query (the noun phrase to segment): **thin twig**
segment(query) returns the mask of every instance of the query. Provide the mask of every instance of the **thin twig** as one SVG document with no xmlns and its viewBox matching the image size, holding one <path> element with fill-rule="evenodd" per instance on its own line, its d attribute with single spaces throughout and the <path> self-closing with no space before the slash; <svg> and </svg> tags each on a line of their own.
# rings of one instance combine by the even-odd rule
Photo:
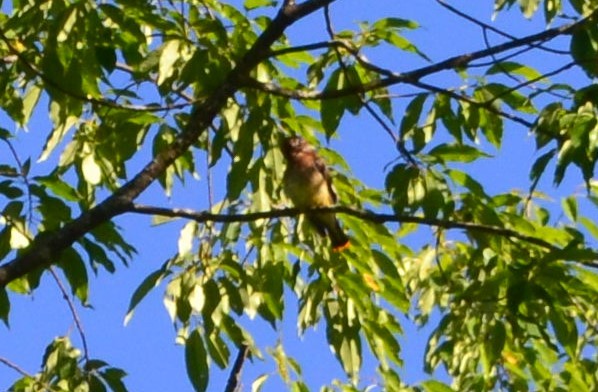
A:
<svg viewBox="0 0 598 392">
<path fill-rule="evenodd" d="M 480 102 L 473 99 L 455 92 L 451 90 L 445 89 L 419 81 L 414 81 L 409 83 L 423 89 L 445 95 L 457 100 L 465 102 L 477 107 L 481 107 L 493 113 L 525 126 L 528 130 L 533 127 L 534 123 L 514 114 L 503 111 L 485 102 Z"/>
<path fill-rule="evenodd" d="M 9 140 L 2 139 L 7 145 L 12 154 L 15 161 L 19 170 L 19 175 L 22 179 L 26 187 L 27 191 L 28 215 L 27 222 L 32 223 L 33 215 L 33 201 L 28 176 L 15 148 Z"/>
<path fill-rule="evenodd" d="M 14 370 L 21 375 L 25 377 L 33 378 L 29 373 L 13 362 L 4 357 L 0 357 L 0 363 L 2 363 L 8 367 Z"/>
<path fill-rule="evenodd" d="M 56 282 L 62 294 L 64 300 L 66 301 L 73 318 L 76 327 L 80 336 L 83 348 L 83 355 L 85 362 L 89 362 L 89 354 L 86 336 L 84 332 L 82 323 L 79 316 L 75 306 L 68 293 L 65 287 L 57 273 L 54 267 L 50 267 L 49 270 L 51 274 Z"/>
<path fill-rule="evenodd" d="M 436 0 L 441 6 L 460 17 L 471 22 L 472 23 L 477 25 L 483 29 L 491 31 L 508 39 L 513 40 L 518 38 L 501 30 L 489 24 L 483 22 L 469 15 L 450 5 L 443 0 Z M 530 46 L 534 48 L 538 48 L 547 52 L 563 55 L 570 55 L 569 52 L 545 47 L 541 45 L 530 44 Z"/>
<path fill-rule="evenodd" d="M 513 92 L 549 77 L 554 76 L 576 65 L 575 62 L 570 62 L 554 70 L 541 75 L 535 78 L 530 79 L 520 83 L 506 90 L 500 94 L 492 98 L 491 100 L 484 102 L 484 104 L 490 104 L 496 100 Z"/>
<path fill-rule="evenodd" d="M 224 392 L 233 392 L 237 391 L 240 386 L 241 376 L 241 372 L 245 361 L 248 355 L 249 351 L 248 346 L 243 344 L 239 348 L 238 353 L 228 378 L 226 386 Z"/>
<path fill-rule="evenodd" d="M 51 386 L 38 380 L 22 368 L 13 362 L 4 357 L 0 357 L 0 363 L 1 363 L 15 371 L 21 375 L 21 376 L 29 378 L 32 381 L 37 385 L 41 387 L 46 391 L 53 392 L 58 391 Z"/>
<path fill-rule="evenodd" d="M 271 83 L 263 83 L 249 77 L 240 78 L 245 87 L 259 89 L 263 91 L 293 99 L 304 100 L 314 100 L 333 99 L 371 91 L 402 83 L 412 84 L 424 77 L 443 71 L 464 67 L 473 61 L 511 50 L 523 46 L 536 44 L 536 42 L 546 42 L 556 37 L 571 33 L 576 29 L 585 24 L 598 13 L 598 10 L 581 20 L 517 39 L 516 39 L 488 48 L 461 55 L 454 56 L 438 62 L 403 73 L 396 73 L 381 79 L 337 90 L 325 91 L 306 91 L 286 89 Z"/>
</svg>

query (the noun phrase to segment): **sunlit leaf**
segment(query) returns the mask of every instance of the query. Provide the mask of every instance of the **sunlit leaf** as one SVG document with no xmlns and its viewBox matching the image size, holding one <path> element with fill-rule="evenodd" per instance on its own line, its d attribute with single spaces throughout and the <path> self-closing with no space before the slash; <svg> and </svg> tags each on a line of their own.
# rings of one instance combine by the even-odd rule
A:
<svg viewBox="0 0 598 392">
<path fill-rule="evenodd" d="M 93 155 L 89 154 L 82 161 L 81 170 L 82 168 L 83 175 L 86 181 L 93 185 L 99 184 L 102 180 L 102 171 L 100 167 L 96 161 Z"/>
<path fill-rule="evenodd" d="M 578 210 L 577 201 L 574 197 L 570 196 L 570 197 L 565 198 L 562 200 L 562 204 L 563 210 L 568 218 L 573 222 L 577 221 L 578 215 Z"/>
<path fill-rule="evenodd" d="M 448 162 L 452 161 L 469 163 L 483 157 L 491 157 L 488 154 L 472 146 L 461 144 L 441 144 L 431 150 L 428 154 L 437 158 L 444 162 Z"/>
<path fill-rule="evenodd" d="M 541 81 L 543 77 L 543 74 L 531 67 L 520 63 L 508 61 L 504 61 L 493 64 L 486 72 L 486 74 L 491 75 L 503 73 L 522 76 L 527 80 Z"/>
<path fill-rule="evenodd" d="M 273 0 L 245 0 L 244 2 L 244 6 L 247 10 L 251 10 L 256 8 L 275 5 L 277 1 Z"/>
<path fill-rule="evenodd" d="M 423 389 L 427 392 L 454 392 L 454 391 L 451 387 L 444 383 L 439 381 L 433 380 L 429 380 L 422 382 Z"/>
<path fill-rule="evenodd" d="M 161 49 L 159 65 L 159 71 L 157 83 L 160 84 L 164 83 L 167 79 L 171 77 L 174 71 L 174 66 L 179 56 L 180 40 L 170 40 L 165 43 Z"/>
</svg>

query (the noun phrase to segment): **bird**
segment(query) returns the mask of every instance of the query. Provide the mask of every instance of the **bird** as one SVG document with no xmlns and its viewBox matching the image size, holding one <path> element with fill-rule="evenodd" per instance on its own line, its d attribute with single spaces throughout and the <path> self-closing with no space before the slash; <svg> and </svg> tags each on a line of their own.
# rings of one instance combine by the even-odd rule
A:
<svg viewBox="0 0 598 392">
<path fill-rule="evenodd" d="M 330 173 L 326 163 L 317 153 L 315 148 L 300 136 L 291 136 L 283 139 L 281 146 L 282 153 L 286 160 L 287 164 L 283 179 L 283 188 L 286 194 L 291 200 L 295 207 L 304 210 L 321 207 L 332 207 L 337 201 L 337 196 L 333 188 Z M 334 251 L 342 251 L 350 246 L 350 240 L 343 230 L 334 212 L 307 212 L 306 215 L 308 220 L 321 236 L 329 237 Z"/>
</svg>

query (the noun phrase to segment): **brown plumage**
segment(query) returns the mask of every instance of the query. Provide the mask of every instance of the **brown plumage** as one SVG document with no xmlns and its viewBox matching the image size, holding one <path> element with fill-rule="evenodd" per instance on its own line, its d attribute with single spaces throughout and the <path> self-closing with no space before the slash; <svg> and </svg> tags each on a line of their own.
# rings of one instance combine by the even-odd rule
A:
<svg viewBox="0 0 598 392">
<path fill-rule="evenodd" d="M 318 156 L 314 148 L 302 138 L 294 136 L 284 140 L 282 144 L 282 151 L 287 161 L 287 166 L 283 180 L 285 192 L 297 208 L 306 209 L 321 207 L 329 207 L 335 204 L 337 200 L 337 196 L 332 186 L 330 174 L 324 160 Z M 321 235 L 329 237 L 334 250 L 341 251 L 349 246 L 349 239 L 341 227 L 334 213 L 307 213 L 307 218 Z"/>
</svg>

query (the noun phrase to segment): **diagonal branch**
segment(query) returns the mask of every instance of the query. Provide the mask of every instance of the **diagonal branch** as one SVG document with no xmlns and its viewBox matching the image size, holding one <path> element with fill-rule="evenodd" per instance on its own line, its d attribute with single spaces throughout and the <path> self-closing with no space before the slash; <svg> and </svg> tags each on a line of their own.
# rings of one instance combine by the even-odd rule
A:
<svg viewBox="0 0 598 392">
<path fill-rule="evenodd" d="M 241 345 L 234 363 L 228 378 L 226 386 L 224 390 L 226 392 L 235 392 L 240 390 L 241 372 L 245 361 L 249 353 L 249 347 L 246 345 Z"/>
<path fill-rule="evenodd" d="M 107 221 L 127 211 L 128 206 L 179 157 L 187 150 L 210 125 L 232 95 L 241 87 L 241 80 L 249 75 L 249 72 L 268 56 L 271 47 L 293 23 L 331 3 L 336 0 L 308 0 L 298 4 L 293 1 L 284 1 L 283 6 L 267 28 L 262 33 L 220 85 L 212 94 L 194 105 L 186 128 L 168 147 L 158 154 L 139 172 L 129 181 L 103 201 L 93 208 L 83 213 L 79 217 L 68 223 L 59 230 L 38 235 L 28 249 L 9 262 L 0 267 L 0 288 L 16 279 L 37 268 L 46 267 L 57 260 L 61 252 L 87 233 Z"/>
<path fill-rule="evenodd" d="M 259 89 L 266 92 L 294 99 L 305 100 L 316 100 L 333 99 L 360 94 L 401 83 L 412 84 L 427 76 L 443 71 L 464 67 L 473 61 L 504 52 L 524 46 L 537 45 L 562 35 L 570 34 L 590 21 L 598 14 L 598 10 L 587 17 L 576 22 L 553 28 L 541 32 L 493 46 L 485 49 L 461 55 L 454 56 L 433 64 L 402 73 L 382 73 L 387 77 L 364 84 L 350 86 L 339 90 L 321 91 L 300 91 L 285 89 L 270 83 L 260 82 L 254 79 L 248 78 L 243 79 L 244 87 Z M 330 48 L 337 44 L 327 43 Z M 324 45 L 323 42 L 317 45 Z"/>
</svg>

